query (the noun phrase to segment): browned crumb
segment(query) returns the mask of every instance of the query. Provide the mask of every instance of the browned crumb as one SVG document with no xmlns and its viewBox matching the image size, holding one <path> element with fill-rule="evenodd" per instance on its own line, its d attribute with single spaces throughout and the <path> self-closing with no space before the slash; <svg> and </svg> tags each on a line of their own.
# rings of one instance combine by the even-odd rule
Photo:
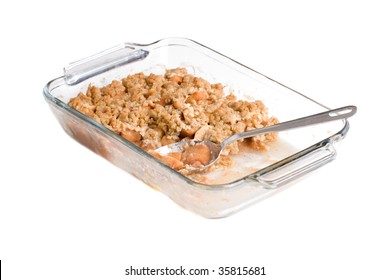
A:
<svg viewBox="0 0 389 280">
<path fill-rule="evenodd" d="M 276 118 L 268 116 L 268 111 L 262 102 L 258 100 L 251 102 L 237 99 L 233 93 L 225 94 L 223 90 L 223 86 L 219 83 L 212 84 L 202 78 L 191 75 L 183 68 L 167 70 L 164 75 L 160 75 L 139 73 L 128 76 L 120 81 L 114 81 L 100 88 L 90 84 L 86 93 L 80 93 L 69 101 L 69 105 L 134 143 L 146 151 L 151 152 L 161 146 L 187 139 L 208 140 L 219 143 L 234 134 L 274 124 L 278 122 Z M 269 133 L 263 135 L 252 137 L 250 144 L 253 148 L 266 151 L 268 142 L 275 141 L 276 133 Z M 223 155 L 237 154 L 240 148 L 237 140 L 223 150 Z M 173 157 L 167 159 L 160 159 L 173 168 L 180 169 L 182 161 Z M 233 163 L 229 157 L 222 157 L 217 164 L 229 167 Z"/>
</svg>

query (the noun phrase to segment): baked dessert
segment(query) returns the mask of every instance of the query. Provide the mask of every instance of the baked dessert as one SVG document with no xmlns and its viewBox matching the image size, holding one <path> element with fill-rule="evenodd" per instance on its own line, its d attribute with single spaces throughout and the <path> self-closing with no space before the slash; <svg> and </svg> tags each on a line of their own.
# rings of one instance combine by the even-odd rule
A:
<svg viewBox="0 0 389 280">
<path fill-rule="evenodd" d="M 278 123 L 277 118 L 268 116 L 268 111 L 261 100 L 251 101 L 240 100 L 231 92 L 225 94 L 222 84 L 218 83 L 213 84 L 200 77 L 189 74 L 185 68 L 177 68 L 164 71 L 164 75 L 137 73 L 126 77 L 119 81 L 115 80 L 103 87 L 89 86 L 86 93 L 81 92 L 69 101 L 69 105 L 100 123 L 158 158 L 171 167 L 177 170 L 184 168 L 186 163 L 178 156 L 173 160 L 164 160 L 152 153 L 156 148 L 186 139 L 208 140 L 219 143 L 234 134 Z M 276 140 L 276 133 L 268 133 L 232 143 L 223 150 L 223 156 L 219 161 L 219 165 L 229 165 L 233 163 L 227 156 L 239 153 L 240 147 L 243 143 L 254 149 L 262 151 L 267 149 L 267 143 Z M 195 160 L 196 164 L 200 163 Z"/>
</svg>

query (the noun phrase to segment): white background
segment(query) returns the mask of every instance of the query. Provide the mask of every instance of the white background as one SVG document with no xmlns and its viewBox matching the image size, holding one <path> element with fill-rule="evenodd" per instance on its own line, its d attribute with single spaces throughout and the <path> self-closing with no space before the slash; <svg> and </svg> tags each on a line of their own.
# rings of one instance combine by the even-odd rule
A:
<svg viewBox="0 0 389 280">
<path fill-rule="evenodd" d="M 0 69 L 1 73 L 0 114 L 1 129 L 0 222 L 0 255 L 3 279 L 185 279 L 181 277 L 126 277 L 123 271 L 131 266 L 205 268 L 216 269 L 220 266 L 264 266 L 267 276 L 241 279 L 389 279 L 388 263 L 389 259 L 387 141 L 387 105 L 389 68 L 388 9 L 383 1 L 234 1 L 107 1 L 93 4 L 80 1 L 37 1 L 3 1 L 0 8 Z M 165 196 L 153 190 L 78 144 L 64 133 L 43 99 L 42 88 L 50 80 L 61 75 L 63 66 L 68 63 L 124 42 L 149 43 L 165 37 L 184 37 L 191 38 L 279 81 L 330 107 L 355 104 L 360 111 L 350 120 L 351 129 L 339 148 L 337 159 L 284 191 L 226 219 L 208 220 L 182 209 Z M 202 279 L 219 279 L 215 274 Z M 220 279 L 238 279 L 224 276 Z"/>
</svg>

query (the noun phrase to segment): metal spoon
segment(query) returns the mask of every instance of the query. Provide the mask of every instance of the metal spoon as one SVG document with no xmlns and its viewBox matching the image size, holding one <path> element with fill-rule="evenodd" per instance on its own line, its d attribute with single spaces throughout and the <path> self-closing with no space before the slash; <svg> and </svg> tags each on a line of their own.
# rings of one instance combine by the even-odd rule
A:
<svg viewBox="0 0 389 280">
<path fill-rule="evenodd" d="M 168 153 L 178 152 L 182 153 L 189 144 L 195 145 L 204 144 L 209 148 L 211 155 L 211 159 L 209 163 L 199 168 L 190 167 L 185 169 L 190 172 L 199 172 L 208 168 L 216 162 L 220 156 L 223 149 L 232 142 L 237 140 L 251 137 L 270 132 L 278 132 L 311 125 L 343 119 L 353 116 L 357 110 L 357 106 L 347 106 L 308 116 L 280 123 L 274 125 L 252 130 L 232 135 L 219 144 L 217 144 L 208 140 L 199 140 L 193 139 L 182 141 L 164 146 L 160 147 L 154 151 L 163 156 L 170 154 Z"/>
</svg>

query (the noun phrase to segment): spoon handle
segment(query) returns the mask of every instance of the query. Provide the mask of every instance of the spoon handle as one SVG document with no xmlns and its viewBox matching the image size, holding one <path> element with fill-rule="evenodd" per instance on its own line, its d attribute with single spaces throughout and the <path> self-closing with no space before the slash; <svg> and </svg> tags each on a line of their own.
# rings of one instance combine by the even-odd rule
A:
<svg viewBox="0 0 389 280">
<path fill-rule="evenodd" d="M 245 132 L 240 133 L 233 135 L 222 142 L 223 147 L 236 140 L 241 139 L 247 138 L 266 133 L 273 132 L 278 132 L 311 125 L 343 119 L 353 116 L 357 110 L 357 106 L 346 106 L 335 109 L 312 115 L 280 123 L 274 125 L 252 130 Z"/>
</svg>

